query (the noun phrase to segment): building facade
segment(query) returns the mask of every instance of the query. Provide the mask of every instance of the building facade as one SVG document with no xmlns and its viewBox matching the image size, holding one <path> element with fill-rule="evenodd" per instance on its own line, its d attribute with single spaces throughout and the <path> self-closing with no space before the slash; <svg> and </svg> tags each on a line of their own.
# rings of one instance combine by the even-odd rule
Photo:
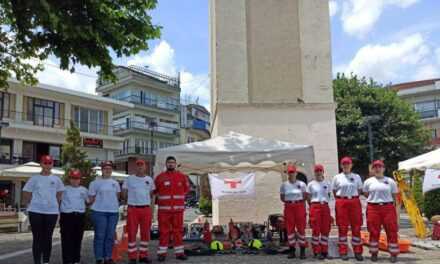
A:
<svg viewBox="0 0 440 264">
<path fill-rule="evenodd" d="M 413 106 L 415 111 L 420 114 L 420 118 L 427 128 L 431 130 L 432 138 L 431 144 L 436 147 L 440 147 L 440 79 L 434 79 L 411 82 L 403 83 L 390 86 L 396 92 L 399 97 L 407 101 Z"/>
<path fill-rule="evenodd" d="M 131 103 L 123 102 L 90 94 L 42 84 L 32 87 L 26 86 L 16 81 L 9 81 L 9 88 L 0 90 L 0 170 L 7 169 L 28 162 L 39 162 L 41 156 L 49 154 L 55 159 L 55 166 L 61 166 L 61 160 L 62 146 L 65 142 L 66 131 L 72 120 L 79 129 L 82 140 L 82 150 L 86 151 L 89 160 L 98 165 L 102 160 L 113 160 L 115 152 L 122 149 L 123 139 L 113 135 L 112 120 L 114 111 L 120 112 L 135 106 Z M 11 190 L 17 198 L 26 179 L 7 178 L 0 176 L 0 190 L 6 189 Z"/>
<path fill-rule="evenodd" d="M 180 77 L 171 77 L 151 71 L 145 67 L 128 66 L 130 67 L 118 66 L 115 70 L 115 74 L 118 80 L 114 83 L 98 81 L 98 85 L 96 89 L 97 93 L 104 97 L 109 97 L 118 100 L 128 102 L 134 104 L 134 108 L 115 112 L 113 116 L 113 122 L 114 134 L 124 138 L 123 147 L 121 151 L 115 153 L 115 161 L 117 169 L 131 174 L 135 172 L 135 159 L 142 158 L 148 162 L 150 171 L 154 162 L 154 157 L 155 151 L 159 148 L 163 148 L 179 144 L 180 140 L 179 130 L 180 126 Z"/>
<path fill-rule="evenodd" d="M 196 104 L 190 104 L 186 105 L 181 105 L 181 120 L 180 143 L 183 144 L 201 141 L 206 140 L 210 138 L 210 114 L 208 110 L 204 107 L 200 105 Z"/>
</svg>

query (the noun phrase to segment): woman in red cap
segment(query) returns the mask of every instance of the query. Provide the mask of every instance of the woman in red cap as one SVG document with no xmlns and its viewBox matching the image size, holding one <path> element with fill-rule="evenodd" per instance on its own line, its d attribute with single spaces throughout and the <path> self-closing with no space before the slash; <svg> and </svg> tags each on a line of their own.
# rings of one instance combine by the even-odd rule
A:
<svg viewBox="0 0 440 264">
<path fill-rule="evenodd" d="M 305 199 L 307 199 L 306 184 L 296 178 L 297 174 L 297 168 L 293 165 L 289 165 L 287 169 L 288 180 L 281 185 L 280 190 L 280 198 L 284 205 L 284 214 L 286 225 L 288 238 L 288 242 L 290 250 L 288 257 L 290 259 L 296 257 L 295 250 L 296 243 L 298 242 L 300 246 L 300 259 L 305 259 L 306 240 L 305 239 L 306 215 Z"/>
<path fill-rule="evenodd" d="M 86 205 L 88 201 L 88 191 L 85 187 L 80 186 L 81 172 L 76 169 L 69 171 L 69 181 L 70 185 L 66 186 L 61 202 L 60 211 L 60 228 L 62 247 L 62 254 L 63 264 L 67 264 L 80 263 L 81 253 L 81 246 L 83 237 L 85 222 L 85 217 Z"/>
<path fill-rule="evenodd" d="M 330 183 L 324 179 L 324 165 L 318 164 L 314 166 L 315 180 L 311 181 L 307 186 L 308 200 L 310 206 L 309 219 L 312 230 L 312 246 L 315 258 L 319 256 L 322 261 L 328 257 L 328 239 L 331 227 L 331 220 L 330 209 L 328 205 L 331 192 Z"/>
<path fill-rule="evenodd" d="M 113 264 L 112 255 L 112 251 L 114 243 L 114 238 L 119 216 L 119 201 L 121 190 L 119 183 L 115 180 L 111 178 L 113 163 L 109 161 L 101 163 L 102 177 L 92 181 L 89 187 L 89 195 L 90 203 L 92 203 L 91 210 L 92 208 L 91 218 L 93 222 L 95 234 L 94 237 L 94 251 L 96 262 L 98 264 Z"/>
<path fill-rule="evenodd" d="M 33 239 L 32 249 L 34 262 L 36 264 L 49 263 L 51 254 L 53 232 L 58 218 L 60 201 L 65 188 L 60 178 L 51 174 L 51 171 L 53 167 L 53 161 L 52 157 L 48 155 L 44 155 L 41 159 L 40 164 L 42 169 L 40 174 L 32 176 L 26 183 L 23 189 L 23 198 L 25 203 L 28 204 L 27 210 L 31 227 Z"/>
<path fill-rule="evenodd" d="M 359 197 L 362 192 L 362 180 L 360 176 L 352 172 L 352 159 L 349 157 L 343 157 L 340 163 L 343 172 L 333 177 L 332 186 L 333 192 L 336 199 L 336 222 L 338 226 L 339 238 L 339 253 L 342 259 L 346 261 L 348 260 L 348 239 L 347 235 L 349 226 L 351 227 L 351 231 L 352 237 L 351 242 L 356 260 L 359 261 L 363 261 L 362 251 L 363 252 L 362 243 L 360 233 L 363 220 L 361 203 Z"/>
<path fill-rule="evenodd" d="M 377 160 L 372 163 L 373 176 L 366 180 L 363 187 L 364 194 L 367 198 L 367 227 L 369 232 L 370 244 L 371 261 L 376 262 L 378 259 L 378 253 L 379 249 L 378 244 L 381 228 L 383 226 L 387 235 L 388 249 L 391 255 L 391 262 L 393 263 L 397 261 L 397 256 L 399 252 L 398 239 L 398 232 L 397 215 L 395 206 L 396 196 L 398 192 L 398 188 L 396 183 L 392 178 L 384 176 L 385 165 L 381 160 Z"/>
</svg>

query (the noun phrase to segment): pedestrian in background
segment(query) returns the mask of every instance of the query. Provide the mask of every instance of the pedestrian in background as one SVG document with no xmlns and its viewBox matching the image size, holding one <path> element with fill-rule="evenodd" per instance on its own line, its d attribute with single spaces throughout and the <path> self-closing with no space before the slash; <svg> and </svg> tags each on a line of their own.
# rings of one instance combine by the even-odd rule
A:
<svg viewBox="0 0 440 264">
<path fill-rule="evenodd" d="M 352 172 L 353 163 L 351 157 L 345 157 L 341 159 L 340 164 L 342 168 L 342 172 L 333 178 L 332 185 L 333 192 L 336 199 L 336 222 L 338 226 L 339 238 L 339 253 L 342 259 L 346 261 L 348 260 L 348 239 L 347 237 L 349 225 L 351 229 L 352 238 L 351 242 L 355 256 L 357 261 L 363 261 L 362 251 L 363 252 L 362 243 L 360 233 L 363 220 L 361 203 L 359 197 L 362 193 L 362 180 L 360 176 Z"/>
<path fill-rule="evenodd" d="M 398 188 L 396 183 L 392 178 L 384 176 L 385 165 L 381 160 L 377 160 L 372 163 L 373 174 L 374 176 L 366 180 L 363 187 L 364 194 L 367 198 L 367 226 L 369 233 L 369 242 L 371 257 L 371 261 L 377 262 L 378 258 L 379 244 L 378 245 L 381 230 L 381 226 L 383 226 L 387 236 L 388 250 L 391 255 L 391 262 L 393 263 L 397 262 L 397 256 L 399 252 L 398 237 L 398 231 L 397 214 L 395 206 L 396 196 L 398 192 Z"/>
<path fill-rule="evenodd" d="M 94 251 L 96 262 L 97 263 L 113 264 L 112 255 L 112 250 L 114 243 L 119 214 L 119 201 L 121 189 L 119 183 L 115 180 L 111 178 L 112 174 L 112 169 L 113 163 L 110 161 L 106 161 L 101 164 L 102 178 L 92 181 L 89 187 L 89 198 L 92 205 L 91 219 L 92 219 L 94 227 Z"/>
<path fill-rule="evenodd" d="M 149 246 L 152 217 L 151 205 L 152 193 L 155 189 L 154 181 L 151 176 L 146 175 L 147 168 L 144 160 L 137 160 L 136 163 L 137 170 L 135 175 L 129 175 L 124 182 L 122 187 L 124 200 L 127 200 L 128 207 L 127 218 L 128 246 L 128 256 L 130 264 L 136 264 L 138 259 L 140 263 L 151 263 L 148 252 L 148 246 Z M 138 251 L 136 238 L 140 227 L 140 246 Z"/>
<path fill-rule="evenodd" d="M 315 179 L 308 184 L 307 189 L 309 205 L 309 219 L 312 230 L 312 245 L 314 256 L 322 260 L 326 259 L 328 256 L 328 241 L 331 228 L 331 217 L 329 205 L 328 205 L 331 193 L 331 187 L 329 182 L 324 179 L 324 166 L 319 164 L 314 166 Z"/>
<path fill-rule="evenodd" d="M 297 180 L 297 168 L 293 165 L 289 165 L 287 169 L 288 180 L 281 185 L 280 190 L 280 198 L 284 205 L 284 214 L 290 251 L 287 258 L 291 259 L 296 257 L 295 248 L 298 241 L 300 248 L 300 259 L 305 259 L 306 240 L 305 238 L 306 216 L 306 210 L 305 201 L 307 198 L 306 185 L 303 181 Z"/>
<path fill-rule="evenodd" d="M 63 264 L 76 264 L 80 263 L 81 255 L 81 246 L 84 232 L 85 222 L 85 217 L 86 205 L 88 201 L 88 191 L 85 187 L 80 186 L 81 176 L 81 172 L 75 169 L 70 171 L 69 172 L 69 185 L 66 186 L 61 202 L 60 211 L 60 228 L 61 238 L 62 256 Z"/>
<path fill-rule="evenodd" d="M 41 156 L 40 165 L 42 169 L 39 175 L 34 175 L 26 183 L 23 189 L 23 196 L 25 204 L 28 204 L 27 210 L 33 238 L 32 249 L 34 264 L 49 263 L 51 255 L 53 232 L 58 218 L 59 210 L 59 205 L 65 188 L 61 180 L 58 176 L 52 175 L 51 172 L 54 163 L 52 157 L 48 155 Z"/>
</svg>

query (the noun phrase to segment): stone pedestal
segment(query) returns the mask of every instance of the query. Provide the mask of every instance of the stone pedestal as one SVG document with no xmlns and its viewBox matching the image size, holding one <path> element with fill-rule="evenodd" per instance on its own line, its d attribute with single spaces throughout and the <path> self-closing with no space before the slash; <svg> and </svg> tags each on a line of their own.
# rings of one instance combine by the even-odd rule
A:
<svg viewBox="0 0 440 264">
<path fill-rule="evenodd" d="M 337 173 L 337 153 L 336 130 L 331 72 L 330 34 L 328 1 L 318 0 L 211 0 L 210 5 L 212 110 L 212 136 L 222 135 L 230 131 L 240 132 L 253 136 L 286 141 L 298 144 L 311 144 L 314 148 L 316 161 L 325 165 L 327 176 L 332 176 Z"/>
</svg>

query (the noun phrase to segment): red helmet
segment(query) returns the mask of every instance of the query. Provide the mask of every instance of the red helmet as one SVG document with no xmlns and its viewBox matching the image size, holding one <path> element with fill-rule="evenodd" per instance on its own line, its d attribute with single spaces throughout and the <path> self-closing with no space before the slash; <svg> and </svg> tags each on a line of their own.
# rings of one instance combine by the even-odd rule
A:
<svg viewBox="0 0 440 264">
<path fill-rule="evenodd" d="M 80 179 L 81 177 L 81 172 L 79 170 L 75 169 L 71 170 L 70 169 L 69 176 L 70 178 L 75 179 Z"/>
<path fill-rule="evenodd" d="M 348 164 L 352 164 L 352 158 L 347 156 L 345 157 L 343 157 L 340 162 L 342 165 Z"/>
<path fill-rule="evenodd" d="M 297 172 L 297 169 L 295 165 L 289 165 L 287 168 L 287 173 L 293 173 Z"/>
<path fill-rule="evenodd" d="M 372 165 L 373 169 L 375 167 L 383 167 L 385 166 L 383 161 L 381 160 L 375 160 L 376 161 L 373 161 Z"/>
<path fill-rule="evenodd" d="M 324 172 L 324 166 L 320 164 L 316 164 L 314 167 L 314 172 Z"/>
<path fill-rule="evenodd" d="M 40 160 L 40 163 L 43 164 L 53 164 L 53 162 L 54 162 L 52 157 L 49 155 L 43 155 Z"/>
<path fill-rule="evenodd" d="M 101 163 L 101 168 L 103 168 L 108 167 L 113 168 L 113 162 L 111 161 L 105 161 Z"/>
<path fill-rule="evenodd" d="M 143 159 L 139 159 L 136 161 L 136 165 L 139 166 L 145 166 L 146 164 L 146 163 Z"/>
</svg>

